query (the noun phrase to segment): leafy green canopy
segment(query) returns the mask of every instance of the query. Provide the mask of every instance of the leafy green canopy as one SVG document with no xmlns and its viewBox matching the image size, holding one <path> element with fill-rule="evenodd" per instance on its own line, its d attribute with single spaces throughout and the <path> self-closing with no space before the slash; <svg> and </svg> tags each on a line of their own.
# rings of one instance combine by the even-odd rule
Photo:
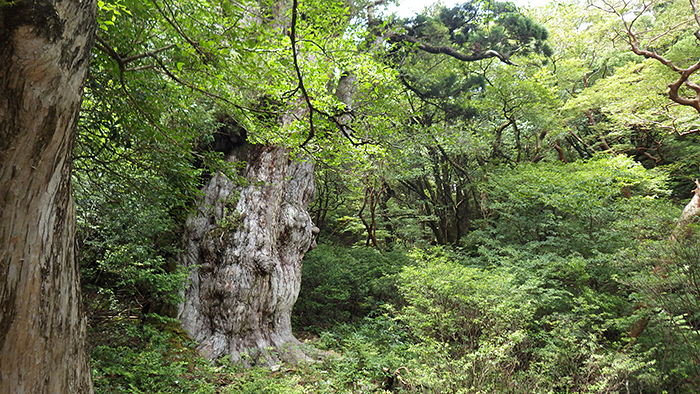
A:
<svg viewBox="0 0 700 394">
<path fill-rule="evenodd" d="M 409 264 L 409 259 L 403 251 L 398 250 L 381 253 L 375 249 L 363 247 L 350 249 L 324 244 L 320 244 L 305 256 L 302 271 L 302 280 L 300 294 L 294 308 L 294 318 L 299 327 L 309 327 L 317 330 L 320 326 L 355 321 L 379 309 L 382 304 L 396 302 L 397 298 L 394 280 L 392 278 L 403 266 Z"/>
<path fill-rule="evenodd" d="M 697 169 L 697 151 L 695 142 L 698 123 L 697 111 L 693 107 L 669 101 L 669 84 L 679 77 L 670 65 L 683 68 L 691 67 L 698 57 L 695 22 L 688 1 L 629 2 L 606 2 L 590 1 L 585 4 L 558 4 L 538 9 L 537 18 L 549 25 L 556 51 L 552 70 L 559 80 L 560 95 L 568 100 L 562 112 L 566 127 L 562 146 L 573 156 L 584 158 L 602 151 L 621 153 L 631 156 L 648 168 L 666 166 L 676 178 L 672 186 L 677 197 L 686 198 Z M 690 98 L 696 94 L 689 86 L 679 86 L 679 96 Z"/>
<path fill-rule="evenodd" d="M 507 3 L 472 1 L 452 8 L 438 7 L 428 14 L 422 14 L 404 21 L 392 28 L 401 32 L 389 36 L 393 45 L 390 49 L 387 61 L 399 72 L 399 78 L 410 95 L 415 95 L 426 104 L 421 117 L 415 117 L 425 126 L 441 120 L 453 122 L 474 117 L 477 113 L 471 100 L 482 95 L 488 80 L 485 71 L 489 63 L 479 62 L 491 59 L 512 64 L 511 58 L 517 55 L 525 57 L 531 54 L 551 55 L 551 48 L 546 42 L 548 35 L 545 27 L 519 12 L 514 5 Z"/>
<path fill-rule="evenodd" d="M 488 230 L 504 242 L 525 245 L 543 252 L 550 251 L 566 255 L 572 251 L 588 256 L 594 251 L 611 252 L 619 248 L 621 242 L 626 242 L 627 234 L 614 224 L 628 213 L 627 207 L 644 205 L 645 201 L 653 202 L 655 197 L 667 194 L 664 188 L 664 177 L 648 170 L 628 157 L 620 155 L 614 156 L 601 155 L 588 161 L 581 160 L 570 164 L 552 163 L 529 164 L 511 168 L 503 168 L 492 176 L 488 190 L 490 205 L 494 215 L 488 220 L 493 226 Z"/>
<path fill-rule="evenodd" d="M 526 55 L 533 51 L 549 56 L 552 48 L 546 43 L 548 36 L 547 28 L 519 12 L 512 3 L 507 3 L 484 1 L 470 1 L 452 8 L 440 7 L 431 15 L 420 15 L 406 21 L 404 26 L 408 35 L 431 45 L 448 45 L 457 50 L 468 53 L 478 54 L 485 51 L 492 50 L 508 56 L 517 52 L 522 55 Z"/>
<path fill-rule="evenodd" d="M 358 51 L 359 23 L 354 17 L 358 9 L 341 1 L 321 2 L 310 0 L 294 3 L 294 7 L 268 2 L 219 3 L 159 0 L 143 3 L 120 0 L 112 3 L 101 2 L 101 31 L 98 37 L 96 71 L 100 88 L 107 87 L 110 91 L 94 90 L 94 95 L 123 98 L 126 112 L 115 106 L 110 111 L 118 117 L 131 117 L 144 128 L 151 129 L 143 139 L 165 138 L 186 155 L 195 147 L 198 139 L 210 139 L 218 120 L 225 117 L 244 131 L 249 142 L 286 146 L 331 161 L 351 161 L 364 157 L 365 152 L 382 150 L 372 144 L 391 132 L 389 114 L 400 115 L 392 90 L 393 74 L 391 70 L 373 60 L 371 54 Z M 338 93 L 343 77 L 354 78 L 350 102 Z M 206 156 L 204 162 L 209 164 L 214 160 Z"/>
</svg>

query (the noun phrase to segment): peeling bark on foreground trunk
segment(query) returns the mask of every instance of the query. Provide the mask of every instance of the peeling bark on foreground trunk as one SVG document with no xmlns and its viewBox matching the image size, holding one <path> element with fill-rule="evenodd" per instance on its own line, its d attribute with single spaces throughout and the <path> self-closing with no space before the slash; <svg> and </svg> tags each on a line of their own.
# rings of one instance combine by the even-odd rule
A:
<svg viewBox="0 0 700 394">
<path fill-rule="evenodd" d="M 304 254 L 315 245 L 314 237 L 317 230 L 306 210 L 315 193 L 314 164 L 308 161 L 291 161 L 287 149 L 273 146 L 252 145 L 245 143 L 226 157 L 228 162 L 246 162 L 243 174 L 249 184 L 242 187 L 218 172 L 203 190 L 205 195 L 198 205 L 197 213 L 187 221 L 181 263 L 190 268 L 189 284 L 185 292 L 185 302 L 179 307 L 179 315 L 182 325 L 199 344 L 198 349 L 202 355 L 211 359 L 231 354 L 231 361 L 272 365 L 282 361 L 293 362 L 309 358 L 298 340 L 293 336 L 291 328 L 291 311 L 299 291 L 301 276 L 301 260 Z"/>
<path fill-rule="evenodd" d="M 22 0 L 13 5 L 3 2 L 0 6 L 0 394 L 55 394 L 92 393 L 92 383 L 86 348 L 86 323 L 81 306 L 79 279 L 74 253 L 75 215 L 71 187 L 71 152 L 95 29 L 96 4 L 92 1 L 62 0 Z"/>
</svg>

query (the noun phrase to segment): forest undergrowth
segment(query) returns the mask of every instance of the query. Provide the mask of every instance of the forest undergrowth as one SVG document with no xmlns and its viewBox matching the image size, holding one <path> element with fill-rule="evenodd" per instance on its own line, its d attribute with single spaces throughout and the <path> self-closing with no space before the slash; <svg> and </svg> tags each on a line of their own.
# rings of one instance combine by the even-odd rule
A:
<svg viewBox="0 0 700 394">
<path fill-rule="evenodd" d="M 700 393 L 700 227 L 692 221 L 678 221 L 696 183 L 700 146 L 697 108 L 669 98 L 667 87 L 676 80 L 681 96 L 695 97 L 698 89 L 685 75 L 699 70 L 696 22 L 700 23 L 695 0 L 553 2 L 547 6 L 521 10 L 509 3 L 473 0 L 451 8 L 435 6 L 407 19 L 379 12 L 380 2 L 294 1 L 286 14 L 277 4 L 197 1 L 169 2 L 166 12 L 157 2 L 100 1 L 100 37 L 85 90 L 74 155 L 73 182 L 83 299 L 88 318 L 93 379 L 96 393 L 553 393 Z M 264 221 L 281 237 L 267 249 L 274 252 L 289 232 L 302 229 L 319 244 L 304 256 L 299 296 L 292 314 L 293 333 L 308 347 L 309 363 L 263 365 L 253 351 L 235 363 L 228 357 L 203 359 L 177 319 L 189 271 L 180 264 L 187 219 L 199 213 L 216 211 L 217 205 L 195 207 L 203 188 L 216 172 L 242 187 L 263 187 L 266 179 L 248 181 L 241 175 L 247 167 L 233 149 L 268 151 L 283 146 L 291 160 L 313 160 L 316 192 L 307 214 L 293 203 L 306 226 L 272 211 Z M 248 239 L 240 191 L 220 197 L 220 220 L 211 220 L 216 250 L 194 280 L 212 280 L 208 297 L 197 298 L 216 316 L 234 292 L 218 291 L 234 277 L 214 278 L 212 271 L 236 272 L 240 258 L 219 256 L 228 232 Z M 285 257 L 246 267 L 260 283 Z"/>
<path fill-rule="evenodd" d="M 682 238 L 668 239 L 680 211 L 664 198 L 659 177 L 628 160 L 612 157 L 569 165 L 540 164 L 495 176 L 489 189 L 493 219 L 454 246 L 393 246 L 381 250 L 361 245 L 341 245 L 347 236 L 324 239 L 305 257 L 300 295 L 294 310 L 295 335 L 320 353 L 314 362 L 245 368 L 225 358 L 209 361 L 197 356 L 196 346 L 179 327 L 176 319 L 144 309 L 145 303 L 131 282 L 111 290 L 95 285 L 85 290 L 91 319 L 92 369 L 97 393 L 657 393 L 691 393 L 699 390 L 698 281 L 699 231 L 692 224 Z M 173 270 L 171 280 L 162 275 L 144 279 L 140 291 L 158 294 L 144 286 L 167 286 L 179 273 Z M 573 176 L 579 182 L 565 191 L 556 184 L 569 184 Z M 101 283 L 88 270 L 83 274 L 94 284 Z M 622 184 L 632 185 L 633 196 L 622 192 Z M 100 275 L 120 275 L 119 271 L 104 272 Z"/>
</svg>

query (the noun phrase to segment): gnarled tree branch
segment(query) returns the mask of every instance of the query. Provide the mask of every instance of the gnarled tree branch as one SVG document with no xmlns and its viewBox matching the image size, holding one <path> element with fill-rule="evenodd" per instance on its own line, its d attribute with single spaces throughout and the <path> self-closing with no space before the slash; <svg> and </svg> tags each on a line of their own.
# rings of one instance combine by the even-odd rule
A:
<svg viewBox="0 0 700 394">
<path fill-rule="evenodd" d="M 510 59 L 513 53 L 517 52 L 520 48 L 507 53 L 500 53 L 494 50 L 488 50 L 471 54 L 466 54 L 456 50 L 454 48 L 447 46 L 434 46 L 420 41 L 416 38 L 412 36 L 403 34 L 394 34 L 389 37 L 390 42 L 409 42 L 407 43 L 417 44 L 417 48 L 428 53 L 439 54 L 444 54 L 465 62 L 471 62 L 494 57 L 507 64 L 511 65 L 515 65 Z"/>
<path fill-rule="evenodd" d="M 693 14 L 693 18 L 689 20 L 681 22 L 649 40 L 646 45 L 641 45 L 641 33 L 634 30 L 634 26 L 639 17 L 652 8 L 655 2 L 646 3 L 642 9 L 638 11 L 636 16 L 628 20 L 622 11 L 607 3 L 606 2 L 604 7 L 593 5 L 592 6 L 617 15 L 622 19 L 622 24 L 624 27 L 624 34 L 632 52 L 646 58 L 654 59 L 679 75 L 678 79 L 672 83 L 668 85 L 669 90 L 668 95 L 671 100 L 681 105 L 688 106 L 700 113 L 700 86 L 689 79 L 694 73 L 700 69 L 700 60 L 687 68 L 683 68 L 677 65 L 670 59 L 658 53 L 651 48 L 651 43 L 679 27 L 687 24 L 693 20 L 700 28 L 700 15 L 698 15 L 697 0 L 689 0 Z M 681 96 L 680 89 L 684 85 L 694 91 L 694 96 Z M 695 33 L 695 37 L 700 41 L 700 30 Z"/>
</svg>

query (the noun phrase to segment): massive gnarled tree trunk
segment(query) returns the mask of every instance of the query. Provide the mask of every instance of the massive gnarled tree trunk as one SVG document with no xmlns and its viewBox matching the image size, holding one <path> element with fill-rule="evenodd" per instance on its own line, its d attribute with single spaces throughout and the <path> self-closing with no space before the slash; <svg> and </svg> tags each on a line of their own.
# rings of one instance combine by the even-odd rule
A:
<svg viewBox="0 0 700 394">
<path fill-rule="evenodd" d="M 190 268 L 190 282 L 185 293 L 185 302 L 180 306 L 179 315 L 182 325 L 199 344 L 199 351 L 209 359 L 230 354 L 232 360 L 272 365 L 282 361 L 296 361 L 308 357 L 291 332 L 291 312 L 299 291 L 301 272 L 301 260 L 305 252 L 314 246 L 314 235 L 318 231 L 306 210 L 315 192 L 313 162 L 290 159 L 288 149 L 276 146 L 253 145 L 244 142 L 226 157 L 226 161 L 246 163 L 242 174 L 246 181 L 233 181 L 218 172 L 203 189 L 204 195 L 195 214 L 187 221 L 184 251 L 181 256 L 181 262 Z"/>
<path fill-rule="evenodd" d="M 22 0 L 12 5 L 0 1 L 0 394 L 32 393 L 92 393 L 92 384 L 86 349 L 86 324 L 81 307 L 79 279 L 74 253 L 75 214 L 71 192 L 71 153 L 96 23 L 96 4 L 90 0 Z"/>
</svg>

